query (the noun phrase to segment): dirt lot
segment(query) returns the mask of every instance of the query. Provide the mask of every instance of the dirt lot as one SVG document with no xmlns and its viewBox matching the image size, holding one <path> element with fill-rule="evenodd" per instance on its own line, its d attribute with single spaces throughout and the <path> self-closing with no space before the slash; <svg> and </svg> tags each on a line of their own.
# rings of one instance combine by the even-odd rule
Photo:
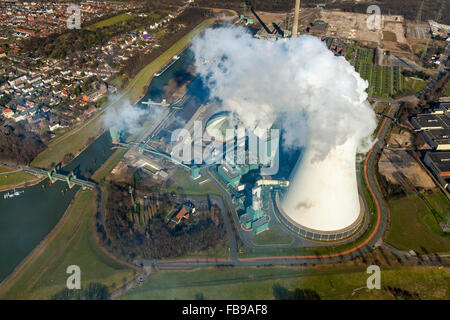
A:
<svg viewBox="0 0 450 320">
<path fill-rule="evenodd" d="M 407 37 L 413 39 L 422 40 L 431 38 L 430 37 L 430 28 L 428 24 L 426 23 L 416 23 L 411 21 L 407 21 L 406 26 L 407 26 L 406 33 Z"/>
<path fill-rule="evenodd" d="M 383 29 L 384 31 L 388 31 L 394 33 L 396 38 L 397 42 L 401 43 L 406 44 L 408 43 L 406 38 L 405 37 L 405 32 L 403 22 L 404 22 L 403 17 L 399 16 L 389 16 L 385 15 L 387 16 L 383 16 Z"/>
<path fill-rule="evenodd" d="M 406 150 L 390 150 L 384 149 L 378 164 L 379 172 L 384 175 L 389 182 L 402 185 L 407 189 L 411 189 L 411 186 L 423 188 L 432 188 L 436 186 L 433 181 L 412 156 L 408 154 Z M 407 132 L 404 132 L 400 134 L 392 134 L 389 143 L 389 147 L 396 148 L 403 148 L 411 146 L 411 134 Z"/>
<path fill-rule="evenodd" d="M 405 151 L 394 151 L 385 149 L 381 156 L 378 164 L 380 173 L 384 175 L 388 181 L 395 184 L 399 184 L 403 186 L 406 184 L 406 188 L 410 187 L 409 184 L 413 185 L 414 187 L 429 188 L 435 187 L 435 185 L 431 179 L 415 160 Z"/>
<path fill-rule="evenodd" d="M 379 42 L 381 39 L 381 32 L 378 30 L 369 30 L 366 22 L 369 14 L 351 13 L 335 11 L 329 11 L 323 10 L 321 13 L 322 20 L 323 20 L 330 24 L 328 32 L 330 34 L 335 33 L 343 38 L 347 38 L 357 40 L 375 42 Z"/>
<path fill-rule="evenodd" d="M 331 36 L 335 34 L 345 38 L 352 39 L 370 44 L 373 46 L 379 44 L 386 49 L 400 51 L 402 51 L 409 48 L 409 43 L 405 36 L 404 20 L 402 16 L 394 15 L 382 15 L 381 26 L 381 30 L 369 30 L 367 23 L 368 18 L 372 15 L 366 14 L 321 10 L 321 19 L 329 23 L 329 27 L 327 35 Z"/>
</svg>

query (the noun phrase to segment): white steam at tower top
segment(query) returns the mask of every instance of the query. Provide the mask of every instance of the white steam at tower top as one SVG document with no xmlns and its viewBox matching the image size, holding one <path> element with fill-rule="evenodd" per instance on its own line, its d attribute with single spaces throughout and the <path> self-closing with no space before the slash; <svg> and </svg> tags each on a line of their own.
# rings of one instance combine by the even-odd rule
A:
<svg viewBox="0 0 450 320">
<path fill-rule="evenodd" d="M 203 78 L 210 89 L 211 96 L 219 98 L 227 109 L 234 111 L 248 128 L 269 127 L 276 119 L 280 119 L 284 135 L 284 145 L 305 146 L 308 151 L 305 161 L 336 165 L 336 171 L 340 167 L 336 162 L 340 159 L 353 159 L 353 168 L 345 167 L 347 171 L 340 174 L 301 182 L 311 185 L 318 179 L 323 185 L 310 188 L 294 187 L 300 184 L 295 181 L 286 198 L 296 199 L 286 209 L 291 216 L 297 216 L 290 211 L 297 211 L 310 217 L 330 208 L 354 211 L 359 209 L 358 200 L 354 170 L 354 163 L 356 148 L 367 147 L 370 137 L 376 126 L 375 115 L 368 102 L 365 90 L 368 84 L 343 57 L 336 57 L 319 38 L 308 36 L 278 40 L 263 40 L 255 39 L 242 28 L 232 28 L 208 29 L 202 37 L 195 39 L 192 46 L 194 52 L 197 71 Z M 332 188 L 343 188 L 353 195 L 347 199 L 335 199 L 336 203 L 321 208 L 307 191 L 322 189 L 333 192 Z M 350 150 L 351 155 L 343 157 L 336 156 L 336 150 Z M 314 173 L 333 172 L 332 168 L 321 169 L 315 164 Z M 328 156 L 338 160 L 334 161 L 325 161 Z M 327 226 L 327 230 L 333 229 L 333 224 Z M 350 178 L 342 181 L 343 176 Z M 349 144 L 355 147 L 345 147 Z M 339 222 L 335 227 L 341 227 Z"/>
<path fill-rule="evenodd" d="M 242 28 L 220 28 L 207 30 L 202 37 L 195 39 L 192 46 L 194 52 L 197 72 L 204 78 L 211 91 L 211 95 L 222 99 L 224 107 L 236 112 L 248 127 L 253 128 L 257 126 L 271 125 L 275 119 L 281 117 L 283 121 L 283 129 L 287 134 L 285 143 L 296 145 L 310 144 L 317 152 L 316 156 L 324 158 L 335 145 L 341 145 L 354 135 L 360 143 L 372 133 L 376 126 L 374 111 L 366 101 L 367 97 L 365 90 L 368 84 L 343 57 L 335 57 L 322 41 L 312 36 L 303 36 L 296 38 L 277 40 L 256 40 Z"/>
</svg>

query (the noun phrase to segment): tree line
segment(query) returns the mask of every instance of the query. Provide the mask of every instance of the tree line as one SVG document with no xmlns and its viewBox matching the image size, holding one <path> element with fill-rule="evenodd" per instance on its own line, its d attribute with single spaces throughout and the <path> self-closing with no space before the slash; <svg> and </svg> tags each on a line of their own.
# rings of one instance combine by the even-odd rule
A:
<svg viewBox="0 0 450 320">
<path fill-rule="evenodd" d="M 132 78 L 142 69 L 148 64 L 166 51 L 171 46 L 204 20 L 210 17 L 213 15 L 211 11 L 207 9 L 193 8 L 188 8 L 170 23 L 165 33 L 158 41 L 159 46 L 153 48 L 150 52 L 146 54 L 139 52 L 128 59 L 125 64 L 123 71 L 128 78 Z M 179 28 L 181 24 L 183 27 Z"/>
<path fill-rule="evenodd" d="M 13 124 L 6 124 L 0 127 L 0 159 L 3 160 L 21 164 L 28 164 L 41 152 L 46 148 L 40 137 L 33 133 L 26 131 L 24 127 L 21 123 L 17 123 Z"/>
<path fill-rule="evenodd" d="M 139 206 L 135 208 L 132 204 L 131 196 L 127 185 L 110 182 L 108 186 L 108 195 L 106 207 L 109 209 L 106 215 L 104 228 L 98 223 L 97 228 L 105 245 L 115 255 L 126 260 L 131 261 L 136 258 L 153 259 L 158 259 L 181 256 L 191 253 L 204 251 L 226 242 L 226 234 L 219 208 L 213 205 L 208 209 L 187 220 L 183 219 L 179 224 L 167 223 L 165 217 L 169 212 L 178 207 L 170 197 L 163 197 L 156 202 L 152 202 L 152 216 L 145 219 L 139 219 Z"/>
</svg>

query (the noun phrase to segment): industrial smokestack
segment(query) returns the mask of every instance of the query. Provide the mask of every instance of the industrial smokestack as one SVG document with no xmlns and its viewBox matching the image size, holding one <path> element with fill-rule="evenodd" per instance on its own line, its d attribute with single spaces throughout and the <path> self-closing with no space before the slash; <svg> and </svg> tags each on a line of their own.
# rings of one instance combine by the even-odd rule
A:
<svg viewBox="0 0 450 320">
<path fill-rule="evenodd" d="M 296 37 L 298 32 L 298 26 L 299 14 L 300 4 L 300 0 L 296 0 L 295 3 L 294 20 L 292 31 L 292 37 Z"/>
</svg>

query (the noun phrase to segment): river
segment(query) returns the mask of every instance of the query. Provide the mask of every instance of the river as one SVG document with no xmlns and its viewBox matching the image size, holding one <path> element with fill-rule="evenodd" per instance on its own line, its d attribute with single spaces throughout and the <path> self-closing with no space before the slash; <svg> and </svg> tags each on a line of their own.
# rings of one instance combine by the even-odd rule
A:
<svg viewBox="0 0 450 320">
<path fill-rule="evenodd" d="M 0 194 L 0 282 L 4 279 L 43 239 L 54 227 L 63 215 L 79 187 L 75 186 L 70 190 L 66 182 L 58 181 L 51 185 L 48 178 L 38 184 L 24 189 L 25 192 L 19 196 L 7 199 L 2 198 L 5 192 Z M 74 171 L 78 177 L 89 178 L 115 151 L 110 149 L 112 144 L 109 132 L 105 132 L 68 165 L 62 168 L 62 172 Z"/>
<path fill-rule="evenodd" d="M 61 181 L 50 184 L 48 178 L 37 185 L 23 189 L 25 192 L 19 196 L 7 199 L 2 198 L 5 192 L 0 193 L 0 281 L 4 280 L 14 269 L 45 237 L 55 226 L 61 218 L 78 190 L 78 186 L 69 189 L 66 183 Z M 68 165 L 62 168 L 62 172 L 74 171 L 77 176 L 88 179 L 114 152 L 111 148 L 112 144 L 109 131 L 106 131 Z M 172 78 L 177 77 L 183 79 L 193 76 L 185 71 L 193 61 L 193 53 L 189 50 L 185 50 L 171 67 L 158 77 L 153 79 L 143 100 L 150 98 L 159 101 L 164 88 Z M 190 98 L 186 100 L 186 110 L 180 110 L 179 114 L 187 117 L 195 111 L 194 105 L 206 98 L 204 88 L 199 79 L 193 79 L 188 89 Z M 137 105 L 144 107 L 141 103 Z"/>
</svg>

